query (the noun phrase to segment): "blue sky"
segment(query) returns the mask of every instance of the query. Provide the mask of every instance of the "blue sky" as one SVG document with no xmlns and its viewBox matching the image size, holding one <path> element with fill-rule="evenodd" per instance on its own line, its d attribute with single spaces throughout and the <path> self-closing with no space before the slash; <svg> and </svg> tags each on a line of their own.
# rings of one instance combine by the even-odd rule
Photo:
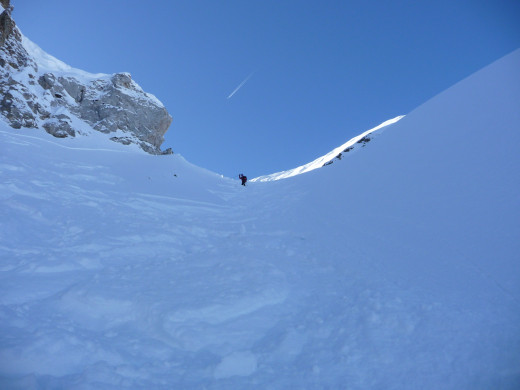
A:
<svg viewBox="0 0 520 390">
<path fill-rule="evenodd" d="M 407 113 L 460 80 L 520 46 L 520 2 L 516 0 L 354 1 L 233 0 L 213 1 L 192 0 L 180 1 L 88 0 L 11 0 L 15 7 L 13 15 L 23 33 L 49 53 L 72 66 L 91 72 L 112 73 L 126 71 L 146 90 L 160 98 L 174 119 L 165 139 L 164 148 L 169 147 L 196 165 L 233 177 L 242 172 L 251 177 L 296 167 L 317 158 L 356 135 L 390 118 Z"/>
</svg>

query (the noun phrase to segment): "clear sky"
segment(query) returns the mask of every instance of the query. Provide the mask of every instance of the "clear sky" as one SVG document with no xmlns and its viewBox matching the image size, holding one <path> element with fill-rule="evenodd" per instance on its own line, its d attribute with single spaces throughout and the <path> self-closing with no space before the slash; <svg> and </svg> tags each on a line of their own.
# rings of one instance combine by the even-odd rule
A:
<svg viewBox="0 0 520 390">
<path fill-rule="evenodd" d="M 165 1 L 105 0 L 10 0 L 15 7 L 13 17 L 25 35 L 49 53 L 72 66 L 94 73 L 130 72 L 135 81 L 162 101 L 174 119 L 162 148 L 170 147 L 194 164 L 231 177 L 241 172 L 251 177 L 296 167 L 325 154 L 354 136 L 390 118 L 407 113 L 460 80 L 520 46 L 520 0 L 345 0 L 341 1 L 249 0 L 173 0 Z"/>
</svg>

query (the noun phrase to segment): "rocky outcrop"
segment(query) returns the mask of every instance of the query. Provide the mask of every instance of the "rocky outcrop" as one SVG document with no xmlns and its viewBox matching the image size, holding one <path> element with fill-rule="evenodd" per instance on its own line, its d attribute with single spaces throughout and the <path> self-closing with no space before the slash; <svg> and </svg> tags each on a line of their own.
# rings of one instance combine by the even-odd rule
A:
<svg viewBox="0 0 520 390">
<path fill-rule="evenodd" d="M 11 19 L 10 14 L 12 8 L 9 3 L 9 0 L 1 0 L 0 3 L 5 10 L 0 16 L 0 47 L 4 44 L 6 40 L 12 33 L 14 29 L 15 25 L 13 20 Z"/>
<path fill-rule="evenodd" d="M 42 128 L 56 137 L 68 137 L 86 133 L 92 129 L 108 134 L 111 140 L 125 144 L 137 143 L 143 150 L 153 154 L 163 153 L 160 149 L 164 135 L 173 120 L 162 104 L 152 95 L 145 92 L 132 79 L 130 73 L 119 73 L 111 75 L 99 74 L 95 75 L 72 68 L 44 52 L 22 35 L 11 18 L 9 0 L 0 0 L 4 10 L 0 16 L 0 113 L 13 128 Z"/>
<path fill-rule="evenodd" d="M 36 96 L 30 91 L 30 83 L 34 81 L 34 75 L 37 71 L 37 65 L 31 58 L 21 43 L 22 37 L 13 20 L 12 19 L 8 7 L 0 15 L 0 92 L 1 96 L 0 105 L 0 112 L 14 128 L 27 127 L 37 127 L 36 115 L 41 114 L 49 114 L 39 110 Z M 26 84 L 18 80 L 16 76 L 22 72 L 27 72 L 29 76 Z M 9 7 L 8 2 L 4 1 L 1 5 Z"/>
</svg>

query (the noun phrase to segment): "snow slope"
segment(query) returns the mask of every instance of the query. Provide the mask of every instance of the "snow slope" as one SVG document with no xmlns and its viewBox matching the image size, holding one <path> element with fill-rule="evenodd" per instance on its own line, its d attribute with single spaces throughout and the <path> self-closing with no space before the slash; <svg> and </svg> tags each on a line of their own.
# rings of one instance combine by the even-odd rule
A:
<svg viewBox="0 0 520 390">
<path fill-rule="evenodd" d="M 100 151 L 83 144 L 84 138 L 59 140 L 37 131 L 17 131 L 0 124 L 0 389 L 516 389 L 520 387 L 520 238 L 519 191 L 520 53 L 519 49 L 429 101 L 379 135 L 373 145 L 330 166 L 284 180 L 240 186 L 238 182 L 193 166 L 178 156 L 153 156 L 110 142 Z"/>
</svg>

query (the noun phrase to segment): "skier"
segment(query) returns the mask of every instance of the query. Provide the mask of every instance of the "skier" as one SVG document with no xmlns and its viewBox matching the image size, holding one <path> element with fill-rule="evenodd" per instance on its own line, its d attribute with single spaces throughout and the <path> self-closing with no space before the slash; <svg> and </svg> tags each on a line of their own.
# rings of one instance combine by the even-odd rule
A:
<svg viewBox="0 0 520 390">
<path fill-rule="evenodd" d="M 240 178 L 242 182 L 241 184 L 244 186 L 245 186 L 247 181 L 247 177 L 245 175 L 241 174 L 239 174 L 239 178 Z"/>
</svg>

